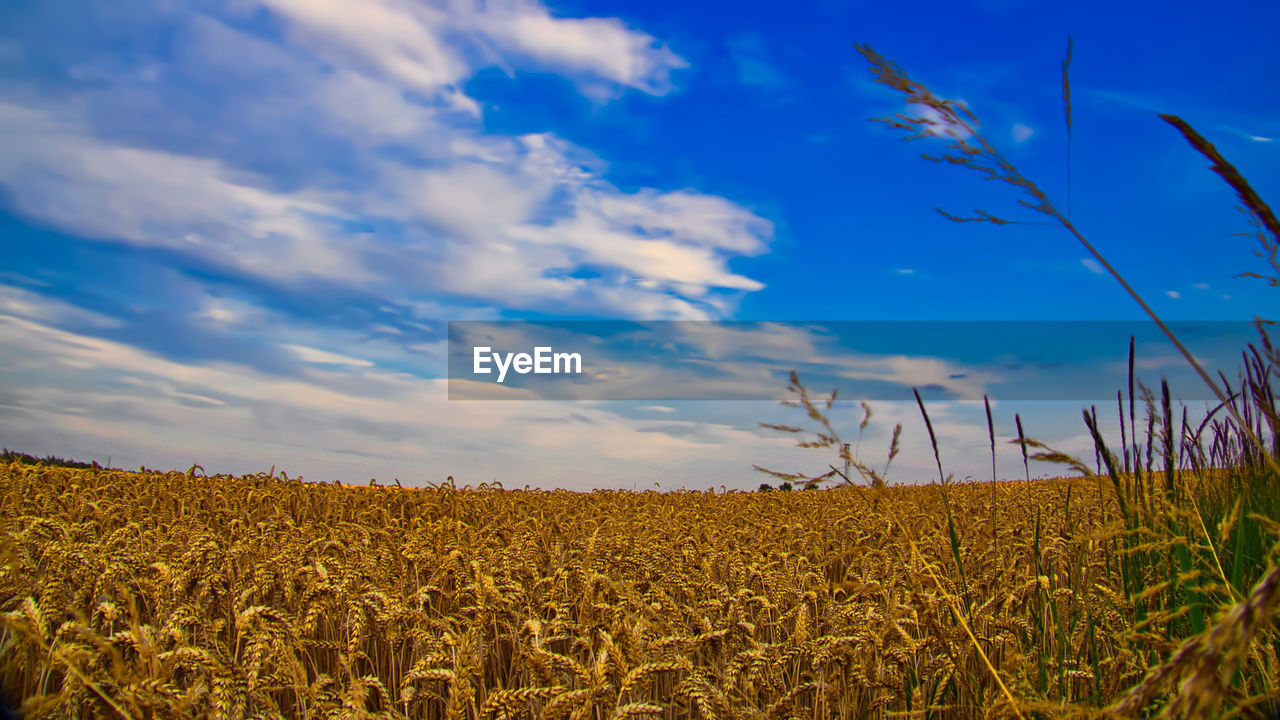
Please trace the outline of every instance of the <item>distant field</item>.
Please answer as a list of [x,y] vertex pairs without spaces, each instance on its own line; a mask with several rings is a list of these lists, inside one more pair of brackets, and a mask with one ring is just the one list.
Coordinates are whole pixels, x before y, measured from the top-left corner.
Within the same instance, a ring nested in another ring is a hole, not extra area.
[[31,717],[212,717],[613,718],[862,718],[908,712],[944,718],[1010,714],[1005,700],[947,603],[957,599],[977,642],[1022,706],[1103,706],[1174,649],[1158,617],[1136,628],[1111,530],[1117,512],[1110,486],[1078,479],[950,486],[957,545],[953,547],[939,486],[748,493],[553,492],[435,487],[416,492],[306,484],[262,475],[235,478],[63,468],[14,463],[0,467],[0,527],[4,535],[0,606],[4,614],[4,682]]

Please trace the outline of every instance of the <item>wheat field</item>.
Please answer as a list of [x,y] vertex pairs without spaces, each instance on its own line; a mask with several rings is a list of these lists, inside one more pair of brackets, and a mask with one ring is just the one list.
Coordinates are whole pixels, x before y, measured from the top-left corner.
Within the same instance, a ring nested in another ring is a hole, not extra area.
[[[546,718],[806,718],[1034,716],[1100,712],[1163,662],[1177,646],[1165,628],[1182,612],[1150,613],[1140,622],[1124,589],[1113,492],[1097,479],[869,488],[847,486],[812,492],[566,492],[453,487],[339,487],[262,474],[241,477],[49,467],[15,463],[1,466],[3,680],[27,717]],[[1274,693],[1275,642],[1253,642],[1243,682],[1223,690],[1243,698]],[[954,546],[942,503],[947,492],[958,546]],[[1151,689],[1152,698],[1177,691],[1171,686]]]

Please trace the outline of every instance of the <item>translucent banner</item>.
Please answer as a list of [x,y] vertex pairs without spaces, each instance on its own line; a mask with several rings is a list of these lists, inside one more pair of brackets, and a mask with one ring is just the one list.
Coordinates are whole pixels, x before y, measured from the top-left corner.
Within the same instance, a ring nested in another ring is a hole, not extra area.
[[[790,372],[795,369],[809,390],[824,393],[836,388],[845,400],[911,400],[916,387],[926,400],[980,400],[984,394],[1003,400],[1108,400],[1128,384],[1128,346],[1131,335],[1136,341],[1135,373],[1138,380],[1155,389],[1167,378],[1175,395],[1186,401],[1211,399],[1211,392],[1154,323],[1134,321],[880,321],[790,322],[469,321],[448,323],[448,387],[450,400],[769,400],[786,398]],[[1261,341],[1256,326],[1246,322],[1174,322],[1169,325],[1215,379],[1220,371],[1235,382],[1247,344]]]

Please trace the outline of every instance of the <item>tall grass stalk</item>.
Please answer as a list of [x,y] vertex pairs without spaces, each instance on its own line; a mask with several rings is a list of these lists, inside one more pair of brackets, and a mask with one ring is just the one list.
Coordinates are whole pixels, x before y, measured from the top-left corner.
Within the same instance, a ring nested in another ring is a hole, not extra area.
[[[1095,448],[1095,469],[1024,434],[1020,416],[1014,414],[1027,482],[1030,459],[1068,465],[1098,491],[1097,519],[1077,532],[1086,511],[1071,512],[1072,484],[1068,484],[1058,537],[1045,532],[1041,509],[1036,507],[1029,570],[1036,589],[1019,653],[987,655],[979,638],[991,621],[986,609],[1001,601],[995,588],[970,586],[964,546],[950,497],[954,486],[943,470],[934,427],[918,391],[914,393],[933,447],[946,536],[955,566],[959,598],[943,590],[968,641],[982,657],[988,673],[1012,711],[1064,715],[1188,717],[1220,706],[1228,716],[1280,716],[1280,702],[1273,678],[1280,674],[1280,642],[1273,618],[1280,601],[1280,429],[1272,382],[1280,367],[1280,357],[1265,331],[1268,321],[1255,317],[1261,344],[1247,347],[1237,390],[1223,372],[1216,381],[1128,281],[1071,222],[1070,144],[1072,117],[1069,71],[1073,48],[1070,42],[1062,68],[1063,101],[1068,134],[1068,212],[1064,215],[984,137],[975,114],[961,102],[941,99],[866,45],[856,45],[879,82],[904,93],[908,106],[926,108],[920,115],[901,113],[875,120],[908,133],[907,138],[945,141],[945,151],[922,156],[929,161],[965,167],[1021,190],[1020,205],[1048,217],[1080,243],[1165,334],[1218,399],[1193,432],[1185,405],[1178,422],[1168,382],[1161,382],[1159,396],[1135,377],[1135,341],[1130,337],[1127,418],[1124,393],[1118,390],[1119,456],[1107,444],[1094,407],[1082,413]],[[1280,287],[1280,222],[1235,167],[1187,123],[1176,116],[1162,115],[1237,193],[1262,249],[1255,252],[1276,274],[1241,273]],[[805,447],[830,447],[840,440],[828,415],[832,403],[819,410],[793,372],[791,388],[821,429],[818,441],[797,443]],[[1129,629],[1112,638],[1114,655],[1100,660],[1097,618],[1123,616]],[[993,455],[990,525],[993,553],[998,551],[993,419],[989,399],[984,398]],[[938,212],[953,222],[1019,223],[979,209],[970,218]],[[1121,656],[1136,660],[1140,673],[1105,674]],[[856,461],[851,465],[878,488],[885,479]],[[809,482],[851,478],[834,470],[819,477],[791,476]],[[1136,412],[1141,395],[1146,429],[1140,428]],[[1077,664],[1082,654],[1096,665],[1087,671]],[[914,555],[920,551],[910,531],[904,533]],[[772,425],[775,429],[801,433],[803,428]]]
[[[1226,395],[1190,351],[1143,298],[1066,216],[1061,213],[1035,183],[1023,176],[982,133],[977,117],[962,103],[940,98],[925,86],[912,80],[901,68],[881,56],[868,45],[854,45],[871,65],[877,81],[906,95],[908,105],[929,108],[937,117],[901,113],[875,120],[895,129],[909,131],[908,140],[939,137],[948,139],[947,151],[940,155],[922,154],[925,160],[962,166],[977,171],[988,179],[1000,180],[1021,189],[1033,202],[1019,198],[1018,204],[1047,216],[1068,231],[1121,286],[1178,350],[1220,401],[1226,403]],[[1160,115],[1162,119],[1181,130],[1194,147],[1215,162],[1213,169],[1235,188],[1243,204],[1280,241],[1280,225],[1271,211],[1238,171],[1186,123],[1176,116]],[[988,222],[999,226],[1016,223],[979,209],[973,217],[955,216],[938,209],[948,219],[959,222]],[[1236,417],[1241,426],[1257,447],[1262,444],[1242,417]],[[1064,63],[1064,96],[1070,116],[1069,78],[1066,74],[1068,65]],[[1274,458],[1267,458],[1272,470],[1280,475],[1280,463]]]

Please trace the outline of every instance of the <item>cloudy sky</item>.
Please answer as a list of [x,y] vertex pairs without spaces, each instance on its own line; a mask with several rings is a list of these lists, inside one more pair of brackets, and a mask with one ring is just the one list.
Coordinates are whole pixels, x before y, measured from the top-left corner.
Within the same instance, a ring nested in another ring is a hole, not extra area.
[[[1001,151],[1065,209],[1068,183],[1059,69],[1069,34],[1075,38],[1072,219],[1168,319],[1242,321],[1275,306],[1275,290],[1235,274],[1260,268],[1231,192],[1155,113],[1177,113],[1204,133],[1274,203],[1280,192],[1280,55],[1270,50],[1280,6],[1251,3],[1058,3],[1052,9],[1025,0],[900,4],[822,0],[809,4],[267,0],[15,1],[0,8],[0,441],[10,449],[164,469],[200,462],[210,473],[279,469],[314,480],[500,482],[509,487],[756,487],[752,464],[819,471],[829,460],[757,426],[799,419],[771,402],[449,401],[445,375],[448,320],[1132,320],[1141,312],[1063,230],[1036,224],[1003,227],[945,222],[933,208],[964,214],[976,207],[1033,222],[1007,189],[917,158],[930,141],[908,145],[870,118],[904,110],[900,96],[874,82],[852,42],[868,43],[945,97],[963,100]],[[990,475],[982,403],[955,401],[932,405],[948,473]],[[894,422],[905,424],[905,450],[890,478],[910,482],[937,472],[914,404],[881,402],[862,446],[867,459],[881,458]],[[1078,402],[996,403],[996,432],[1007,441],[1020,411],[1030,434],[1070,450],[1086,450]],[[1016,450],[1001,448],[1001,474],[1023,474]],[[950,361],[942,356],[914,358],[931,373]],[[841,428],[855,435],[859,414],[844,408]],[[794,338],[799,364],[810,345]]]

